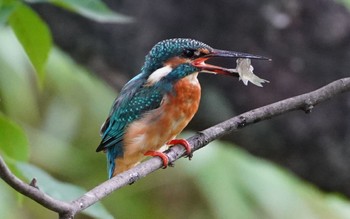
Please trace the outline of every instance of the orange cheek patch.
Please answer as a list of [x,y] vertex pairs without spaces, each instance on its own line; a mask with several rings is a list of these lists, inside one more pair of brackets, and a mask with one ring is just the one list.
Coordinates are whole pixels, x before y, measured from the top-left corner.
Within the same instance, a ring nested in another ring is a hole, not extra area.
[[184,58],[178,57],[174,57],[168,60],[168,61],[163,64],[168,65],[171,67],[174,68],[181,64],[189,62],[190,61]]
[[209,54],[210,52],[208,49],[202,48],[198,50],[203,54]]

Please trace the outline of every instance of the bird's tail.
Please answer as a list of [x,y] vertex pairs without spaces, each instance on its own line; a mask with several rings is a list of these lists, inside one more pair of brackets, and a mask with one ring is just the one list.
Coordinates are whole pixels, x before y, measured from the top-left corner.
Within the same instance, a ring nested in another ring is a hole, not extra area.
[[123,154],[121,150],[120,151],[120,147],[116,146],[106,147],[107,164],[107,168],[108,174],[109,179],[113,177],[113,174],[116,167],[115,160],[118,156],[119,157],[123,156]]

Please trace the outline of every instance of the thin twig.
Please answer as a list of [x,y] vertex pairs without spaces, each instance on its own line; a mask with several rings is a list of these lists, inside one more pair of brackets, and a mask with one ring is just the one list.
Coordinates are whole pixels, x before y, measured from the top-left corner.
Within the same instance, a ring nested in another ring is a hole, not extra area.
[[[262,107],[252,110],[213,126],[187,139],[191,145],[193,151],[200,149],[212,141],[221,137],[231,132],[249,125],[295,110],[302,110],[308,113],[318,104],[334,97],[339,94],[350,90],[350,78],[344,78],[333,82],[323,87],[312,92],[290,98]],[[0,159],[0,177],[12,187],[19,192],[38,202],[42,205],[54,211],[59,213],[61,219],[72,218],[78,213],[105,197],[114,191],[122,187],[133,183],[162,167],[162,161],[156,157],[143,162],[135,167],[116,176],[111,179],[106,181],[89,191],[79,198],[69,203],[64,202],[53,199],[34,187],[24,183],[13,175],[7,168],[2,159]],[[184,149],[181,145],[176,145],[165,152],[169,158],[169,162],[173,162],[186,154]]]

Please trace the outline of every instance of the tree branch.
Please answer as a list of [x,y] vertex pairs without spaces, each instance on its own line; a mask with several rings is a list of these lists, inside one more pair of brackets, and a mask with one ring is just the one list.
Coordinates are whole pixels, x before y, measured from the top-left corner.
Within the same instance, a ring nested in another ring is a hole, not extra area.
[[[262,107],[252,110],[213,126],[187,139],[191,146],[193,151],[200,149],[212,141],[221,137],[233,131],[258,122],[272,118],[290,111],[302,110],[308,113],[318,104],[332,98],[337,95],[350,90],[350,78],[340,79],[312,92],[293,97]],[[69,203],[56,200],[48,196],[36,188],[25,183],[20,180],[11,173],[0,156],[0,177],[8,184],[16,190],[26,196],[34,200],[45,207],[59,213],[60,218],[73,218],[76,214],[102,199],[114,191],[122,187],[133,183],[162,167],[162,162],[159,158],[155,157],[143,162],[135,167],[116,176],[111,179],[106,181],[89,191],[79,198]],[[177,145],[164,152],[168,155],[170,162],[174,162],[185,154],[184,147]]]
[[53,211],[60,213],[65,213],[66,209],[70,209],[71,205],[68,203],[54,199],[51,197],[47,195],[34,186],[25,183],[11,173],[9,169],[5,163],[2,157],[0,155],[0,177],[9,185],[14,189],[20,193],[32,199],[47,208]]

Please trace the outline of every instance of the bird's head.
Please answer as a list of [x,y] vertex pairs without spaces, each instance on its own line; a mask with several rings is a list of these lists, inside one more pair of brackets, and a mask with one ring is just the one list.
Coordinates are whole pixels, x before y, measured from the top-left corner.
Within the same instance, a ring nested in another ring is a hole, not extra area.
[[[152,48],[146,58],[143,68],[143,72],[147,75],[148,79],[154,82],[158,81],[164,77],[168,77],[171,73],[173,78],[179,79],[195,72],[202,72],[218,74],[223,74],[237,76],[228,71],[226,68],[205,63],[209,59],[213,57],[243,58],[269,60],[267,58],[246,53],[242,53],[231,51],[221,50],[215,49],[203,43],[196,40],[183,38],[176,38],[174,39],[170,39],[159,42]],[[180,71],[173,71],[180,67]]]

